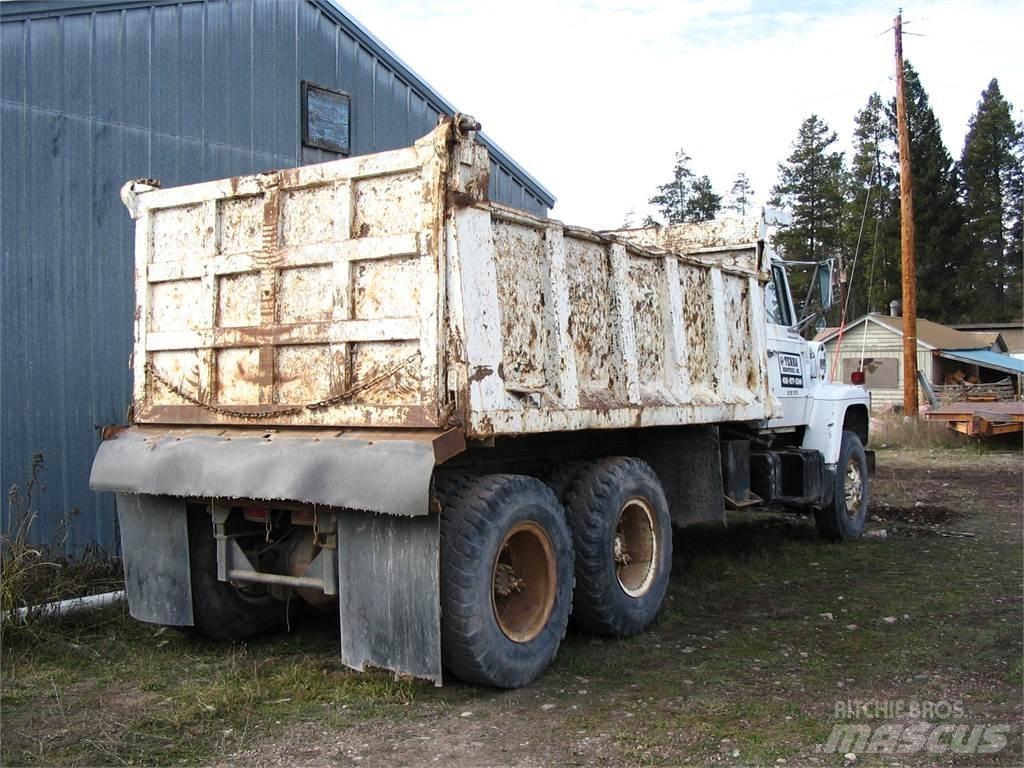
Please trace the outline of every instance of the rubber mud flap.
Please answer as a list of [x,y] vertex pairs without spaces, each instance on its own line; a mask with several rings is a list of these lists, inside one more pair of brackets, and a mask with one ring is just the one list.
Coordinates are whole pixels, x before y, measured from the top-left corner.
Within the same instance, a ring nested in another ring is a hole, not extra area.
[[342,662],[357,670],[376,667],[431,680],[439,686],[442,680],[439,580],[439,517],[437,513],[411,518],[349,511],[338,516],[339,605]]
[[139,621],[170,626],[192,626],[194,622],[191,588],[187,511],[183,500],[170,497],[118,493],[116,499],[126,591],[131,616]]

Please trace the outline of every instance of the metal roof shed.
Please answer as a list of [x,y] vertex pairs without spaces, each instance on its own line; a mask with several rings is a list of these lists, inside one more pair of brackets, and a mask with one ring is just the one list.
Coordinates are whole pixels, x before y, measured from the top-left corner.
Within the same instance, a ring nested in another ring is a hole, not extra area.
[[996,352],[989,349],[977,349],[973,350],[942,350],[942,356],[951,359],[1017,376],[1024,376],[1024,361],[1008,354]]
[[[34,507],[39,513],[37,539],[49,539],[66,513],[79,511],[70,524],[68,546],[75,551],[94,541],[110,551],[117,547],[112,500],[89,492],[87,482],[100,424],[123,423],[130,394],[128,365],[132,341],[132,227],[117,193],[126,179],[150,176],[175,185],[333,159],[339,155],[304,139],[300,99],[304,81],[347,94],[346,137],[352,155],[407,146],[455,108],[332,0],[265,2],[258,0],[74,0],[62,3],[16,0],[0,4],[0,301],[3,306],[0,351],[3,361],[0,486],[25,485],[36,453],[44,461]],[[545,216],[555,198],[491,141],[487,143],[491,156],[491,198]]]
[[[872,407],[878,409],[901,403],[903,382],[902,357],[902,318],[870,313],[855,320],[845,327],[841,337],[839,328],[827,328],[815,336],[815,340],[824,343],[830,360],[839,362],[835,367],[839,377],[847,381],[852,370],[864,370],[872,397]],[[998,332],[990,330],[983,332],[964,332],[918,317],[917,366],[932,385],[943,385],[947,376],[960,368],[962,363],[981,367],[977,370],[967,369],[970,374],[980,374],[984,382],[993,381],[1004,372],[1019,375],[1012,367],[1019,361],[1004,353],[1006,346]],[[979,359],[967,359],[973,355]]]

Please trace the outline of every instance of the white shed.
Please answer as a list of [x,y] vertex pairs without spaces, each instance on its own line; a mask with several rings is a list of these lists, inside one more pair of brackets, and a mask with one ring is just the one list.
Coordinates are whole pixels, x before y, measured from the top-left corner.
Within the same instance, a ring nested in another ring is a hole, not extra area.
[[[853,371],[864,370],[865,384],[871,393],[873,410],[881,410],[894,405],[901,405],[903,400],[903,345],[902,318],[871,313],[854,321],[844,328],[825,328],[814,339],[825,343],[832,378],[848,382]],[[1008,361],[1019,362],[1005,354],[1006,346],[998,332],[964,332],[918,317],[917,324],[917,367],[931,384],[942,385],[958,370],[983,382],[1004,379],[1009,371],[1006,367],[979,365],[966,360],[957,352],[981,350],[1000,354],[999,360],[1005,357]],[[924,392],[918,392],[922,403],[926,402]]]

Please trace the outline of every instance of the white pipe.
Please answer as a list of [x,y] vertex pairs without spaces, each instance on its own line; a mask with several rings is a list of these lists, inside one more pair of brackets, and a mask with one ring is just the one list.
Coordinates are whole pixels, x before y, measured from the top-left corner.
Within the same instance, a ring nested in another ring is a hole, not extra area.
[[115,604],[126,598],[124,590],[46,603],[34,606],[18,608],[5,613],[3,618],[9,621],[24,622],[30,614],[34,617],[45,617],[66,616]]

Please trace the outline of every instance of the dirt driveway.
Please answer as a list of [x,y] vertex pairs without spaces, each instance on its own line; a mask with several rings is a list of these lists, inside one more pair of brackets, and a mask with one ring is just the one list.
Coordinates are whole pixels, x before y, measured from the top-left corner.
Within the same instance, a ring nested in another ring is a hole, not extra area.
[[847,546],[820,543],[809,519],[759,513],[734,517],[728,529],[698,529],[678,536],[670,597],[655,627],[636,639],[608,642],[570,632],[554,665],[538,683],[509,693],[449,683],[441,689],[380,674],[354,675],[337,662],[333,622],[306,620],[288,634],[237,647],[212,644],[138,624],[115,612],[98,615],[91,624],[36,630],[43,635],[6,638],[3,654],[2,764],[441,765],[635,765],[722,764],[825,765],[1018,765],[1022,763],[1022,462],[1020,454],[980,455],[963,450],[931,453],[879,452],[868,539]]

